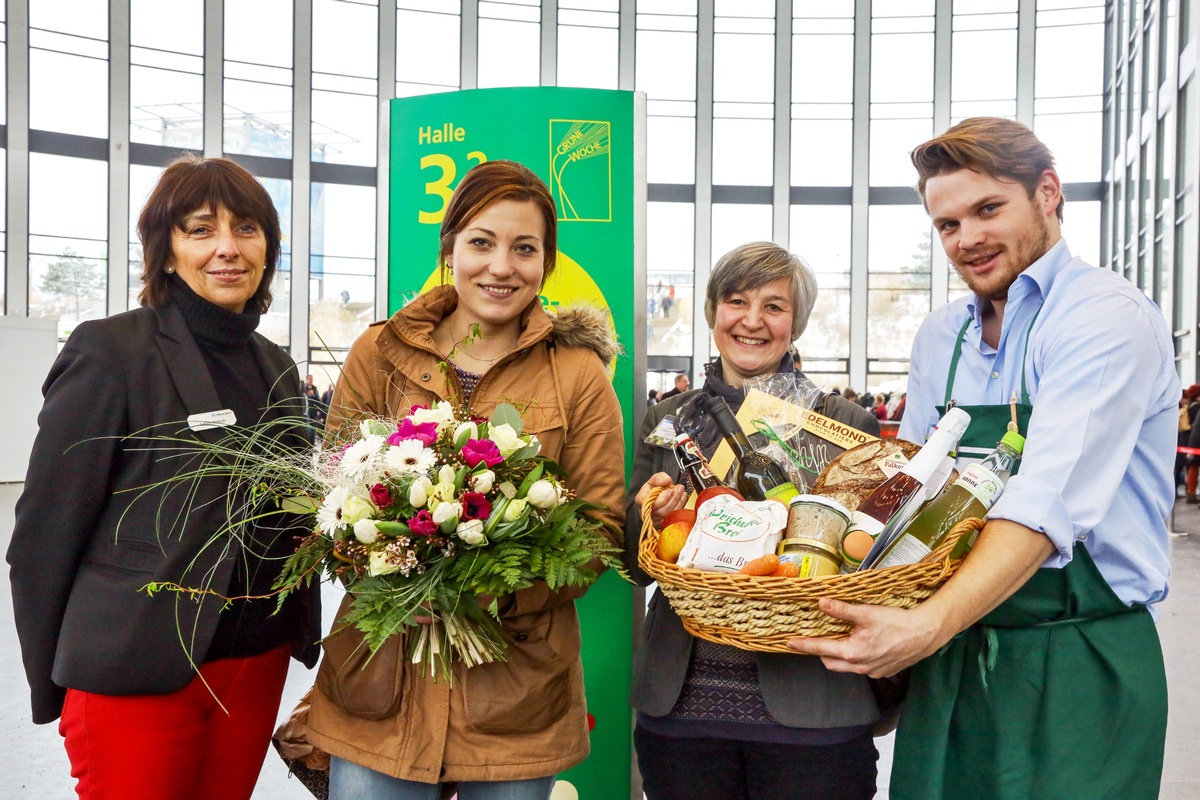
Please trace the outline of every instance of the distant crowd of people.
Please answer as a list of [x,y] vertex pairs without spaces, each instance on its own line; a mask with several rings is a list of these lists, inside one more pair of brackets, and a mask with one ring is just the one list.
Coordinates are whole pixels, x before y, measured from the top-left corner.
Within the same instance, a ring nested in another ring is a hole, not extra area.
[[900,392],[871,393],[867,392],[860,396],[856,391],[848,387],[844,389],[834,388],[832,391],[870,411],[879,421],[900,421],[903,417],[906,401],[906,393]]
[[[854,390],[848,387],[844,389],[834,388],[832,392],[867,410],[879,421],[899,421],[903,418],[906,401],[906,392],[865,393],[861,396]],[[690,379],[686,373],[676,373],[674,380],[674,388],[664,392],[654,389],[648,391],[647,405],[651,406],[687,391],[690,385]],[[796,367],[800,368],[798,358]]]

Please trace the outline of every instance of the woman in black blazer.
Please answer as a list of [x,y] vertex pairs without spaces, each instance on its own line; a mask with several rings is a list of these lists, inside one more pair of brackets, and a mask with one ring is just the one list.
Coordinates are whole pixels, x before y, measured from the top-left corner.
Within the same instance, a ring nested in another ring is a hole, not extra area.
[[169,480],[196,463],[122,438],[131,434],[174,436],[216,442],[226,426],[274,422],[304,448],[303,430],[289,428],[289,420],[304,416],[295,366],[286,353],[254,330],[271,301],[270,286],[280,253],[280,222],[267,192],[245,169],[228,160],[185,157],[167,167],[139,217],[138,230],[144,252],[140,309],[79,325],[64,346],[43,387],[44,403],[8,555],[15,615],[35,723],[59,722],[80,797],[249,799],[273,730],[290,654],[311,667],[316,662],[320,623],[318,586],[292,595],[276,615],[274,598],[225,602],[214,595],[197,599],[170,591],[150,595],[142,588],[153,581],[205,587],[225,597],[265,596],[300,531],[278,522],[262,522],[237,536],[217,536],[231,507],[229,480],[213,477],[181,484]]

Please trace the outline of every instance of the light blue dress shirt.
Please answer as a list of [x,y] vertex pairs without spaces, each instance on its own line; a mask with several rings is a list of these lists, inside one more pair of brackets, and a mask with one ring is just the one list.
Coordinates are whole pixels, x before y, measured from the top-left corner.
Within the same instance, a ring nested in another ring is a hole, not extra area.
[[1007,404],[1014,390],[1019,391],[1027,336],[1031,336],[1024,368],[1032,408],[1021,466],[988,516],[1008,519],[1045,534],[1057,549],[1042,568],[1062,567],[1071,560],[1074,542],[1082,541],[1105,579],[1123,602],[1153,604],[1165,598],[1170,567],[1166,518],[1176,495],[1173,479],[1180,385],[1175,369],[1172,337],[1160,310],[1125,278],[1073,258],[1062,239],[1018,277],[1008,292],[998,350],[982,342],[982,303],[973,294],[934,311],[919,328],[912,350],[906,410],[898,436],[923,443],[945,398],[947,375],[960,328],[970,316],[952,395],[959,404]]

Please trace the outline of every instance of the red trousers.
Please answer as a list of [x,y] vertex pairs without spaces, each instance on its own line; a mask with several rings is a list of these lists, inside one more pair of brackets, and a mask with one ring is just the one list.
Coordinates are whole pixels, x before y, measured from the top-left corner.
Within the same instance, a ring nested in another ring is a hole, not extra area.
[[258,656],[220,660],[202,665],[198,676],[180,691],[165,695],[110,696],[69,689],[58,729],[64,740],[79,798],[83,800],[249,800],[255,787],[275,724],[288,666],[290,647],[283,646]]

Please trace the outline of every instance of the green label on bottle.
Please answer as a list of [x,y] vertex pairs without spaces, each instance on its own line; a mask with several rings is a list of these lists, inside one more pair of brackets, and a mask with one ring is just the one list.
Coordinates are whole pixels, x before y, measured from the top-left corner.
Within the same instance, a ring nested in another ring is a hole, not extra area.
[[977,464],[967,467],[959,478],[956,484],[968,490],[986,509],[990,509],[999,498],[1004,489],[1004,482],[993,473]]
[[790,499],[801,494],[792,482],[786,482],[765,492],[766,499],[771,500],[776,500],[786,505],[790,503]]

